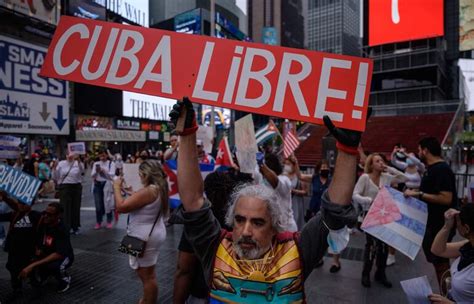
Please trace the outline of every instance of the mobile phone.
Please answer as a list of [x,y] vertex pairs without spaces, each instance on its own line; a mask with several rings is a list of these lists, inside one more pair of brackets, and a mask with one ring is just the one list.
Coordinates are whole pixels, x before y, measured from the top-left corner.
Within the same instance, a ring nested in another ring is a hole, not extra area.
[[115,172],[115,176],[120,176],[121,174],[121,172],[119,168],[116,168]]
[[261,166],[264,164],[264,154],[261,152],[257,152],[256,155],[257,163],[260,167]]

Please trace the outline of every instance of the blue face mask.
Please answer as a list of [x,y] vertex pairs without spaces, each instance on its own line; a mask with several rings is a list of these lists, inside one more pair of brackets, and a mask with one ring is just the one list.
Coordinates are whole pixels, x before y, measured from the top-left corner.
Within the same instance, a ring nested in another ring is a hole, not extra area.
[[410,166],[411,166],[415,165],[415,163],[412,159],[408,158],[406,161],[407,165]]
[[338,230],[333,230],[329,229],[325,223],[323,222],[328,229],[329,233],[327,237],[327,241],[329,246],[328,251],[328,253],[333,254],[338,254],[342,252],[347,246],[348,245],[350,236],[349,231],[346,226]]

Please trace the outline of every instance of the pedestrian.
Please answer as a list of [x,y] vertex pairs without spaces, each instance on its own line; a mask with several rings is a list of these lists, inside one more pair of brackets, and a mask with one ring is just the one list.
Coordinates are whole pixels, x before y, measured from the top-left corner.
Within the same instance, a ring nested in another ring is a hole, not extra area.
[[281,220],[285,228],[285,231],[296,232],[298,229],[293,215],[292,204],[292,194],[291,190],[292,188],[290,179],[285,175],[283,173],[283,168],[277,155],[269,153],[267,153],[264,158],[264,162],[259,165],[259,172],[257,172],[256,183],[265,185],[274,189],[280,198],[279,202],[284,211],[284,216]]
[[80,156],[71,152],[68,152],[65,159],[54,165],[53,170],[53,176],[57,184],[57,189],[59,196],[59,201],[63,209],[63,222],[67,230],[76,235],[78,234],[81,226],[80,215],[82,196],[82,178],[84,173],[85,167],[80,158]]
[[38,170],[40,155],[37,153],[33,153],[29,159],[28,159],[23,167],[23,172],[35,177],[38,177]]
[[158,287],[156,279],[155,268],[157,261],[159,249],[166,238],[166,231],[164,220],[168,213],[169,203],[167,177],[160,164],[157,160],[144,160],[139,167],[139,177],[144,188],[140,189],[125,199],[122,195],[123,179],[120,175],[114,179],[114,193],[116,206],[116,210],[120,213],[129,213],[129,218],[127,228],[127,235],[146,241],[145,251],[141,257],[129,256],[129,261],[130,267],[136,271],[143,284],[143,298],[138,302],[145,304],[156,303],[158,295]]
[[[449,259],[435,255],[431,252],[431,248],[434,238],[443,226],[444,220],[444,213],[450,208],[456,207],[457,203],[455,180],[454,174],[449,166],[441,156],[441,146],[438,140],[433,137],[426,137],[419,141],[418,149],[420,160],[424,162],[427,167],[422,178],[419,190],[412,190],[408,189],[404,192],[406,196],[411,196],[419,199],[427,203],[428,209],[428,216],[425,233],[422,246],[427,260],[429,263],[433,264],[439,283],[444,273],[450,268]],[[451,241],[455,233],[454,228],[449,235],[448,241]]]
[[[382,187],[387,186],[396,185],[401,182],[405,182],[407,178],[404,173],[386,165],[381,155],[377,153],[373,153],[368,156],[365,165],[365,173],[360,177],[355,186],[353,194],[353,200],[361,206],[365,213],[368,211],[373,201]],[[366,233],[366,241],[364,253],[364,260],[361,283],[365,287],[371,287],[370,276],[373,264],[375,258],[376,264],[375,280],[388,288],[392,288],[392,283],[387,279],[385,271],[388,252],[388,246],[382,241]]]
[[104,189],[106,182],[112,180],[115,174],[115,167],[112,161],[107,159],[107,153],[104,149],[99,152],[99,161],[96,161],[92,167],[91,176],[93,180],[93,190],[96,212],[96,223],[94,227],[96,230],[101,228],[104,214],[106,214],[106,219],[107,223],[106,226],[107,230],[112,228],[112,223],[113,217],[112,210],[108,209],[106,213],[104,197]]
[[25,279],[29,278],[36,291],[40,293],[48,277],[52,276],[58,281],[57,290],[58,293],[62,293],[68,290],[70,286],[71,278],[67,271],[74,261],[74,256],[73,249],[70,242],[69,233],[64,226],[61,220],[63,210],[61,204],[57,203],[50,203],[45,210],[39,222],[36,239],[36,245],[35,256],[32,262],[22,269],[18,278]]
[[[460,211],[454,209],[450,209],[444,213],[445,220],[444,225],[439,231],[432,244],[431,250],[434,255],[450,259],[455,259],[450,268],[450,287],[447,294],[447,298],[441,296],[437,294],[433,294],[428,297],[432,303],[474,303],[474,204],[470,203],[462,207]],[[465,239],[457,242],[449,242],[451,232],[456,223],[459,235]]]
[[209,154],[204,150],[204,145],[202,140],[197,140],[196,144],[197,148],[197,155],[199,162],[199,163],[208,164],[213,164],[215,163],[215,159]]
[[304,220],[305,212],[304,201],[308,191],[305,183],[298,177],[298,173],[300,170],[297,160],[294,156],[291,156],[285,160],[284,167],[284,174],[290,179],[291,183],[291,192],[292,208],[294,219],[296,223],[298,231],[300,231],[304,225],[305,221]]
[[6,267],[10,274],[10,280],[13,291],[13,296],[18,296],[22,289],[22,282],[18,277],[20,273],[30,262],[34,255],[35,249],[36,233],[41,215],[40,212],[32,210],[30,206],[25,204],[20,203],[15,199],[11,197],[5,191],[0,191],[0,199],[13,210],[5,213],[0,213],[0,221],[9,221],[8,234],[5,241],[4,249],[8,254]]
[[167,149],[164,153],[163,157],[165,161],[170,160],[177,160],[179,143],[178,139],[179,139],[177,135],[176,134],[172,134],[170,138],[170,148]]
[[[323,196],[322,212],[305,225],[301,233],[289,233],[284,219],[287,215],[287,210],[280,202],[281,198],[275,189],[261,184],[253,185],[245,184],[234,191],[226,217],[226,223],[233,231],[224,230],[210,209],[210,205],[203,196],[203,183],[197,159],[193,156],[197,154],[195,113],[189,99],[183,97],[183,101],[176,104],[170,114],[172,121],[176,126],[182,108],[186,107],[184,130],[180,135],[180,152],[178,156],[178,180],[180,197],[182,204],[174,215],[172,219],[184,223],[184,231],[195,253],[201,262],[210,293],[210,302],[257,303],[266,301],[277,303],[304,302],[304,283],[328,247],[328,238],[337,238],[337,231],[349,223],[356,223],[356,214],[350,202],[353,188],[355,182],[356,148],[360,139],[360,133],[336,128],[326,115],[325,121],[332,133],[342,141],[338,145],[341,149],[338,154],[334,181]],[[348,244],[337,242],[339,250]],[[278,180],[278,176],[273,172],[273,181]]]

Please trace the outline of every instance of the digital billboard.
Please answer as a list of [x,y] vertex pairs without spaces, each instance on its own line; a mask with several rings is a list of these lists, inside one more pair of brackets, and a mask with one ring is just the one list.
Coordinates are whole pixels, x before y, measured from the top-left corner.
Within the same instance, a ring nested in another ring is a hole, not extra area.
[[369,0],[369,46],[373,46],[385,44],[440,36],[444,36],[443,0]]
[[459,36],[460,37],[459,46],[460,51],[466,51],[474,49],[474,2],[471,0],[460,0],[460,23],[459,27],[460,31]]
[[59,19],[60,13],[60,4],[55,1],[39,1],[9,0],[0,0],[0,5],[12,10],[49,23],[53,24],[57,24]]
[[92,19],[97,20],[106,20],[106,8],[93,0],[69,0],[68,7],[68,14],[76,17]]

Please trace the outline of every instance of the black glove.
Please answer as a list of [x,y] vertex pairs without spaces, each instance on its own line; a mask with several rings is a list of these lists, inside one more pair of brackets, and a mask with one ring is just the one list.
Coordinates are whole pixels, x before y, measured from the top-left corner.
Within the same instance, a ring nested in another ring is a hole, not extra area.
[[[358,154],[357,148],[358,148],[361,138],[362,132],[346,129],[336,127],[331,120],[326,114],[323,119],[325,125],[329,131],[335,138],[337,141],[336,145],[338,149],[350,154]],[[372,108],[368,108],[367,119],[368,120],[372,112]]]
[[197,125],[195,112],[192,104],[188,97],[184,97],[182,101],[177,101],[177,103],[173,106],[173,110],[169,114],[171,122],[176,128],[178,120],[182,109],[186,108],[186,115],[185,119],[184,130],[178,134],[181,135],[189,135],[195,133],[198,129],[198,125]]

